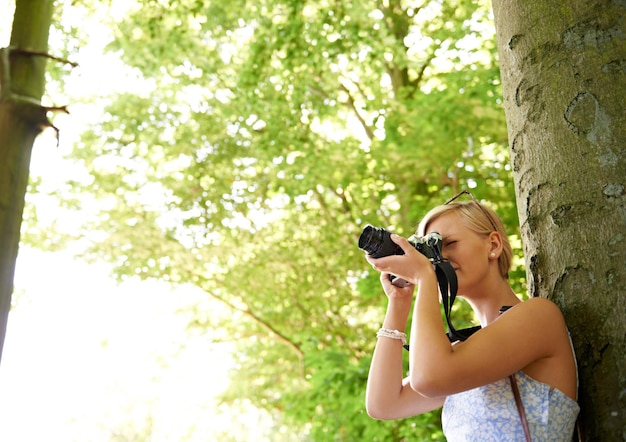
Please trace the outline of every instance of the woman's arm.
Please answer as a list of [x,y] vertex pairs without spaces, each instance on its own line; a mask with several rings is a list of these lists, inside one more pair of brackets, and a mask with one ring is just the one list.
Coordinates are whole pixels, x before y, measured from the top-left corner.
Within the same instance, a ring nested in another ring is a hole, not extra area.
[[[409,378],[403,379],[402,353],[403,349],[401,340],[384,337],[380,337],[377,342],[369,372],[366,396],[366,408],[369,415],[374,418],[383,420],[403,418],[426,412],[441,407],[445,398],[428,398],[411,389],[409,383]],[[392,285],[389,280],[389,274],[383,273],[380,278],[389,300],[387,311],[382,327],[388,329],[404,332],[412,303],[413,285],[403,288],[399,288]]]
[[[427,396],[436,396],[453,394],[497,381],[517,371],[531,367],[539,367],[547,377],[536,379],[553,386],[562,378],[575,376],[575,370],[562,371],[571,357],[566,328],[560,309],[548,299],[536,298],[516,305],[495,321],[472,336],[460,345],[452,347],[445,337],[437,337],[437,326],[428,323],[427,318],[439,313],[437,298],[418,294],[414,311],[414,329],[411,336],[411,351],[410,360],[412,388]],[[417,357],[419,353],[424,354],[423,358]]]

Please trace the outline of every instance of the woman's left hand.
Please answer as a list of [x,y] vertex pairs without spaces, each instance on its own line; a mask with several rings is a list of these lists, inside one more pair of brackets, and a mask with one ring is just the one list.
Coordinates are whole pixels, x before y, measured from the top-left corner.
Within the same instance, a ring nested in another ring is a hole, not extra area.
[[421,279],[427,275],[434,274],[433,266],[429,259],[415,249],[407,239],[393,233],[391,236],[392,241],[401,247],[405,255],[392,255],[381,258],[373,258],[370,256],[366,256],[367,261],[371,264],[373,268],[381,272],[392,274],[405,280],[413,284],[418,284]]

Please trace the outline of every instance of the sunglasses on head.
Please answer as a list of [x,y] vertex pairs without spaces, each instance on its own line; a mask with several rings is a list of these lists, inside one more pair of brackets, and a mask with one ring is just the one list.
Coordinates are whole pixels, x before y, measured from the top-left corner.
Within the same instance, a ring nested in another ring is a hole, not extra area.
[[464,195],[468,195],[471,199],[478,207],[485,216],[486,216],[494,230],[494,231],[498,231],[495,223],[491,215],[484,208],[480,203],[473,195],[472,193],[467,190],[463,190],[456,195],[446,201],[443,205],[447,205],[453,202],[459,198]]

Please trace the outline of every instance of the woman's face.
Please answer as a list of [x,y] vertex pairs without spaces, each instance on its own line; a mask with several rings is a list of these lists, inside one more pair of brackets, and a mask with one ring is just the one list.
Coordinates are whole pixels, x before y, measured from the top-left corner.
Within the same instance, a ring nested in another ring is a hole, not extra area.
[[435,231],[442,235],[442,255],[449,260],[457,274],[459,289],[459,295],[484,279],[489,268],[489,254],[491,250],[491,245],[487,236],[477,234],[466,226],[458,212],[449,212],[433,221],[428,226],[427,233]]

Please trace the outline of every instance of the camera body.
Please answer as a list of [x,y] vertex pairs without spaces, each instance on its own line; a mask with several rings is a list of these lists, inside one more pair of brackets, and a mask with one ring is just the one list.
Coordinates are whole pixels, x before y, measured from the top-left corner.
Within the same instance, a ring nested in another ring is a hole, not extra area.
[[[392,255],[404,255],[404,250],[390,239],[392,233],[382,228],[372,226],[368,224],[363,230],[359,238],[358,247],[374,258],[380,258]],[[443,258],[441,254],[442,236],[437,232],[432,232],[423,237],[412,235],[408,240],[411,245],[419,252],[435,264],[442,262]],[[392,275],[390,279],[394,285],[401,287],[408,285],[408,282]]]

